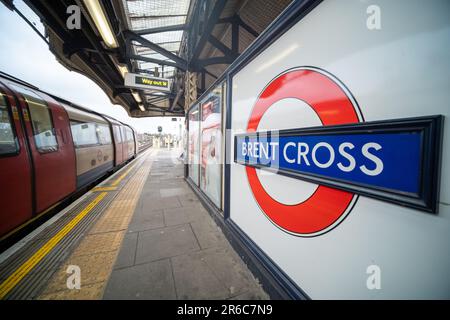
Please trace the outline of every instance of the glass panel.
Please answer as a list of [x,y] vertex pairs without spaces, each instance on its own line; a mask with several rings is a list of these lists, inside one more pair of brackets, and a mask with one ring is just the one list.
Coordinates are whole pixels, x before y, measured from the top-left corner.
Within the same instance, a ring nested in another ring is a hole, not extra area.
[[191,109],[189,113],[189,134],[188,139],[188,160],[189,176],[195,184],[199,185],[199,133],[199,109],[197,105]]
[[50,111],[45,101],[38,95],[34,92],[26,88],[17,85],[9,84],[13,87],[21,94],[27,103],[30,114],[34,138],[38,152],[51,152],[57,150],[58,145]]
[[120,132],[120,128],[117,126],[113,126],[114,129],[115,139],[117,143],[121,143],[122,141],[121,133]]
[[126,130],[125,127],[121,127],[122,139],[125,143],[127,140]]
[[143,37],[152,42],[157,44],[161,43],[174,42],[180,42],[183,34],[183,31],[165,31],[167,32],[163,32],[145,35]]
[[182,16],[156,17],[153,19],[134,19],[131,21],[132,27],[133,30],[150,29],[152,28],[168,26],[173,25],[177,25],[185,23],[186,17],[181,15]]
[[24,97],[28,104],[31,120],[36,147],[39,152],[51,152],[56,151],[58,146],[50,112],[45,101],[41,99],[36,95],[32,95],[24,94]]
[[131,141],[132,139],[132,134],[130,129],[128,128],[126,128],[126,139],[127,141]]
[[109,126],[105,125],[96,124],[97,128],[96,129],[98,137],[99,143],[103,145],[107,145],[112,143],[110,130]]
[[218,208],[221,208],[222,190],[222,87],[220,84],[211,92],[201,105],[201,152],[200,175],[200,187],[209,198],[215,203]]
[[17,140],[14,134],[13,128],[11,123],[11,119],[9,114],[4,96],[0,92],[0,155],[15,153],[18,151],[18,145]]
[[181,0],[177,1],[169,0],[159,0],[155,1],[141,0],[134,0],[132,1],[125,1],[125,7],[131,22],[131,26],[133,30],[144,29],[164,26],[181,24],[185,23],[187,13],[189,8],[190,0]]
[[83,123],[79,122],[71,121],[71,130],[75,146],[76,147],[82,147],[95,145],[99,143],[98,137],[96,133],[96,123]]

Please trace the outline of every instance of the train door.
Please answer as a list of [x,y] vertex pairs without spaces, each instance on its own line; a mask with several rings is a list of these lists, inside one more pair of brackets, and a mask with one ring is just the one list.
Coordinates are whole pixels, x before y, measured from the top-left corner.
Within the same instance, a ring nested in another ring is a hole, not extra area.
[[121,134],[120,126],[113,124],[112,127],[113,127],[113,131],[115,144],[115,157],[116,161],[115,164],[116,166],[121,164],[124,160],[123,155],[123,142]]
[[128,158],[130,158],[134,157],[134,153],[135,149],[134,146],[134,142],[132,130],[128,127],[126,129],[126,133],[128,148]]
[[26,139],[20,119],[15,99],[8,90],[0,84],[0,191],[0,201],[2,209],[0,212],[0,238],[30,218],[33,212],[32,203],[32,171],[30,155],[27,149]]
[[66,112],[51,97],[45,96],[48,102],[40,95],[31,90],[18,85],[11,85],[19,94],[19,99],[32,156],[34,167],[36,212],[40,213],[51,207],[76,190],[76,186],[75,155],[69,127],[69,120]]
[[138,145],[138,135],[136,131],[134,130],[132,130],[134,143],[133,142],[134,150],[134,156],[136,157],[138,153],[139,148]]
[[122,140],[122,153],[123,161],[127,161],[129,159],[128,152],[128,144],[126,132],[126,127],[122,125],[121,124],[120,128]]

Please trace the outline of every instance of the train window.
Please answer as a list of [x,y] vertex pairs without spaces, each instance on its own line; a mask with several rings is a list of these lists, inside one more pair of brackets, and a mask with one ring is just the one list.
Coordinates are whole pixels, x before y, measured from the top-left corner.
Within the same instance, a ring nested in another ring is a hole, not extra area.
[[98,136],[96,130],[96,123],[86,123],[71,121],[70,124],[74,143],[77,148],[81,147],[85,147],[99,144]]
[[114,129],[114,133],[115,139],[117,143],[121,143],[122,141],[121,133],[120,131],[120,127],[116,126],[113,126]]
[[133,135],[131,129],[127,128],[126,127],[127,141],[133,141]]
[[110,144],[112,143],[110,129],[109,127],[110,126],[97,124],[97,126],[96,130],[100,144],[105,145]]
[[33,134],[37,150],[41,153],[48,152],[52,152],[58,150],[58,145],[50,111],[46,102],[37,94],[33,91],[18,85],[10,84],[13,87],[22,95],[28,105],[29,113],[30,111],[32,130],[33,128]]
[[125,127],[121,126],[120,129],[122,140],[124,142],[128,141],[127,140],[126,136]]
[[58,146],[57,142],[54,128],[51,116],[50,111],[45,101],[36,95],[23,94],[29,108],[34,138],[36,145],[37,150],[40,152],[52,152],[57,150]]
[[14,134],[13,127],[11,122],[11,118],[9,113],[4,96],[0,92],[0,155],[14,154],[18,152],[18,143],[17,139]]

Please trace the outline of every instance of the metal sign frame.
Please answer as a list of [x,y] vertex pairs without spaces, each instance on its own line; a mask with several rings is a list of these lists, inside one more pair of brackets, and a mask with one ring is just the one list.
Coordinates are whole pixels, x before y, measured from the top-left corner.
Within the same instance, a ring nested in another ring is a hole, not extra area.
[[414,194],[408,194],[398,191],[334,178],[307,172],[301,172],[280,168],[275,168],[262,164],[241,162],[237,158],[237,142],[239,138],[250,137],[258,139],[261,134],[266,139],[271,136],[271,131],[245,133],[235,135],[234,152],[234,162],[244,165],[274,172],[278,174],[351,192],[373,198],[432,213],[437,213],[438,203],[441,150],[442,139],[443,115],[432,116],[360,123],[351,125],[325,126],[275,131],[278,136],[292,136],[354,134],[362,133],[369,134],[419,131],[422,136],[420,150],[420,166],[419,170],[420,180],[419,185],[420,191]]
[[130,73],[126,73],[124,79],[124,83],[126,87],[136,88],[143,89],[160,91],[167,92],[171,92],[171,80],[163,78],[147,76],[140,74]]

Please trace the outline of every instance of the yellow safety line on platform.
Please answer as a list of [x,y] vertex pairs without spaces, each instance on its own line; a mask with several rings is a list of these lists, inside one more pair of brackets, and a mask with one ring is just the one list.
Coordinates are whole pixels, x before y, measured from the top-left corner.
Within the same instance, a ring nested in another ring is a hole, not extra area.
[[0,299],[3,299],[25,276],[48,254],[70,231],[93,209],[107,194],[106,192],[102,192],[87,206],[62,229],[54,236],[43,246],[30,258],[24,263],[0,285]]
[[[55,299],[59,300],[70,299],[101,299],[111,273],[122,243],[123,239],[132,217],[151,168],[152,163],[152,159],[147,157],[153,153],[148,153],[142,162],[139,162],[139,168],[126,184],[124,187],[118,190],[118,194],[105,210],[101,216],[84,236],[70,256],[52,277],[47,284],[45,289],[41,292],[37,299],[51,300]],[[67,288],[66,281],[66,273],[67,265],[77,265],[87,275],[83,280],[83,285],[81,290],[72,290]]]
[[[137,164],[134,164],[128,169],[112,183],[111,184],[110,186],[113,187],[117,186],[128,174],[136,165]],[[153,150],[150,150],[149,154],[147,156],[153,152]]]
[[112,183],[111,186],[114,187],[118,185],[128,174],[135,166],[135,164],[133,165],[128,169]]
[[116,187],[100,186],[99,187],[95,187],[92,189],[90,190],[93,192],[101,192],[116,191],[117,189]]

